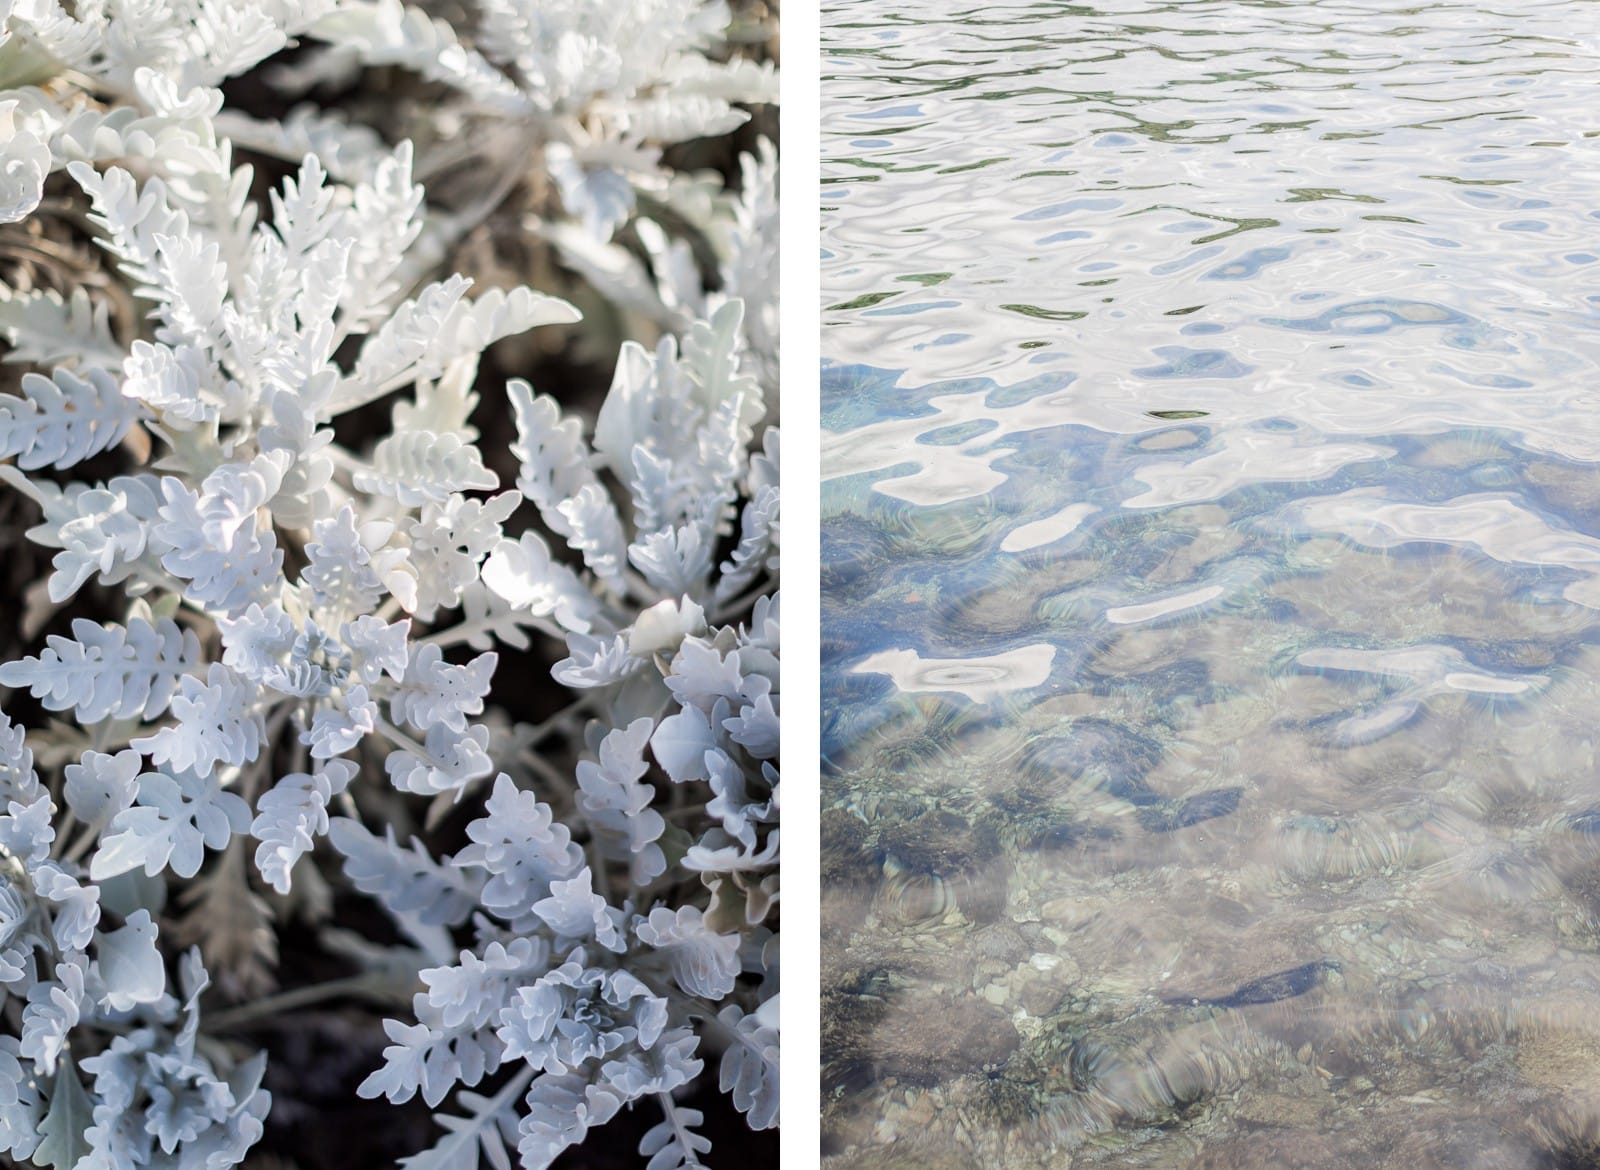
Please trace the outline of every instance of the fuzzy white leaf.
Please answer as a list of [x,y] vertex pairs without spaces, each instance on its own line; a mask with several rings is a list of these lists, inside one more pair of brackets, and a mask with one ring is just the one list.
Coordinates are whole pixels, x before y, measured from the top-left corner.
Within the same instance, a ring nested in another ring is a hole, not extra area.
[[219,407],[210,391],[215,367],[205,351],[193,345],[181,345],[177,348],[136,340],[123,364],[124,378],[122,392],[128,398],[143,403],[164,423],[179,429],[189,429],[219,416]]
[[247,832],[250,821],[249,807],[237,794],[223,790],[215,775],[201,776],[188,770],[174,774],[146,773],[140,777],[137,804],[116,815],[90,864],[90,875],[96,882],[139,867],[150,877],[169,867],[180,877],[193,877],[199,870],[206,848],[217,851],[226,847],[233,833]]
[[698,1156],[710,1151],[712,1144],[710,1140],[694,1132],[691,1127],[703,1124],[703,1114],[697,1110],[669,1106],[676,1114],[646,1132],[640,1143],[639,1153],[648,1159],[645,1170],[699,1170],[703,1166]]
[[635,446],[648,448],[654,436],[657,442],[673,441],[680,444],[696,423],[687,388],[676,376],[676,345],[672,337],[664,337],[653,354],[634,342],[625,340],[619,352],[610,388],[595,422],[593,446],[617,475],[632,484]]
[[646,658],[656,655],[674,656],[687,637],[702,635],[706,633],[704,608],[686,597],[681,602],[669,599],[659,602],[640,613],[627,635],[629,652],[636,657]]
[[0,805],[9,805],[12,801],[24,805],[31,804],[42,796],[43,792],[34,764],[33,752],[27,746],[24,728],[13,723],[4,713],[0,711]]
[[438,725],[458,732],[466,730],[468,716],[481,714],[498,657],[492,653],[478,655],[465,665],[455,665],[444,660],[439,645],[424,643],[412,648],[411,657],[399,686],[390,693],[389,702],[392,717],[424,732]]
[[162,479],[163,502],[155,535],[169,547],[162,555],[162,566],[175,576],[190,583],[184,594],[196,604],[233,615],[253,604],[269,600],[282,583],[282,554],[271,531],[259,528],[256,512],[277,492],[286,461],[263,455],[246,465],[224,465],[207,478],[198,495],[173,476]]
[[51,711],[73,709],[82,722],[93,723],[110,717],[152,720],[165,711],[181,678],[198,665],[201,645],[193,631],[180,629],[168,618],[153,624],[136,617],[125,627],[103,627],[85,619],[74,619],[72,639],[51,634],[43,654],[0,666],[0,684],[16,687],[25,686]]
[[559,503],[555,509],[563,521],[560,529],[567,538],[570,546],[580,552],[587,566],[604,582],[617,592],[624,590],[623,571],[624,547],[626,539],[616,508],[609,494],[597,483],[586,484],[573,496]]
[[157,283],[154,288],[140,291],[162,302],[162,317],[168,333],[162,340],[182,339],[193,346],[221,350],[225,348],[220,327],[224,301],[228,288],[228,275],[219,244],[198,234],[175,235],[156,233],[153,238],[156,246],[155,268]]
[[507,382],[507,393],[513,407],[518,437],[512,448],[522,467],[516,487],[543,511],[574,495],[586,485],[599,482],[589,466],[591,455],[582,435],[582,425],[577,418],[562,416],[560,405],[548,395],[535,395],[528,383],[519,378]]
[[720,1071],[721,1090],[730,1093],[735,1106],[745,1114],[752,1129],[760,1130],[777,1125],[779,1116],[779,1072],[778,996],[774,995],[755,1012],[745,1016],[735,1004],[725,1007],[719,1014],[719,1019],[734,1031],[738,1041],[730,1045],[724,1055]]
[[351,409],[421,376],[416,366],[437,343],[445,323],[471,283],[466,277],[454,275],[444,281],[429,285],[414,298],[404,301],[364,343],[353,374],[342,382],[329,408],[336,411]]
[[32,484],[46,513],[44,523],[28,531],[28,536],[38,544],[62,549],[53,559],[54,570],[47,589],[51,600],[59,604],[74,595],[97,571],[102,583],[113,584],[126,578],[146,550],[159,509],[155,480],[148,476],[118,476],[103,485],[69,484],[64,491],[43,483]]
[[698,708],[687,707],[662,720],[651,738],[651,747],[658,761],[671,779],[678,783],[706,779],[708,775],[705,755],[716,747],[716,737],[706,716]]
[[696,321],[683,339],[681,350],[670,336],[663,338],[653,355],[627,342],[619,355],[611,389],[595,423],[595,447],[628,486],[634,498],[637,528],[650,533],[687,519],[713,527],[720,526],[722,509],[729,503],[755,425],[764,413],[759,383],[738,369],[743,305],[735,299],[720,306],[709,320]]
[[417,507],[427,502],[442,503],[455,493],[467,490],[492,490],[498,486],[498,476],[483,465],[481,453],[457,434],[415,430],[391,435],[380,442],[374,452],[372,469],[355,472],[354,483],[361,490],[391,497],[407,507]]
[[421,518],[409,526],[410,546],[408,559],[418,576],[416,615],[427,621],[437,609],[457,607],[464,592],[480,580],[480,563],[502,537],[503,524],[521,502],[520,492],[504,492],[485,500],[453,495],[442,504],[425,505]]
[[340,638],[355,657],[354,668],[361,679],[369,685],[376,684],[385,675],[398,682],[405,676],[408,660],[408,638],[411,624],[409,618],[389,624],[374,615],[364,615],[342,626]]
[[460,793],[473,782],[487,777],[495,770],[488,752],[489,732],[486,727],[478,726],[456,731],[441,723],[429,728],[422,746],[424,755],[404,748],[390,753],[386,761],[386,769],[393,784],[402,791],[431,796],[446,792]]
[[36,209],[42,197],[44,182],[51,169],[51,153],[48,145],[29,132],[17,128],[13,123],[13,112],[18,103],[14,100],[0,101],[0,141],[6,141],[5,151],[0,156],[0,223],[13,223],[24,219]]
[[617,228],[627,221],[635,206],[634,187],[626,175],[608,166],[587,166],[575,158],[570,147],[562,143],[552,143],[545,151],[546,167],[556,181],[565,209],[580,220],[591,237],[600,241],[609,240]]
[[261,843],[255,854],[256,864],[263,878],[281,894],[287,894],[291,886],[290,873],[296,861],[313,847],[316,838],[326,833],[329,826],[327,807],[333,796],[344,791],[357,773],[356,763],[334,758],[315,774],[293,773],[280,779],[274,787],[260,797],[250,831]]
[[352,204],[349,221],[353,226],[347,277],[339,294],[339,303],[353,326],[366,321],[396,292],[396,276],[409,248],[421,231],[422,187],[412,181],[412,146],[408,140],[375,167],[371,179],[358,185],[351,194]]
[[696,322],[682,340],[682,360],[687,376],[695,388],[697,403],[708,417],[726,403],[736,404],[740,428],[741,446],[749,441],[751,428],[760,420],[763,411],[760,387],[753,378],[741,372],[739,360],[740,334],[744,311],[742,302],[731,300],[717,308],[709,319]]
[[100,976],[107,988],[101,1002],[110,1010],[117,1012],[128,1011],[137,1005],[157,1003],[165,993],[166,974],[164,965],[156,944],[157,928],[148,911],[140,909],[129,915],[121,929],[97,935],[96,950]]
[[361,525],[353,507],[347,503],[336,516],[317,519],[313,524],[314,539],[306,544],[307,566],[301,571],[301,581],[310,587],[314,604],[337,615],[364,614],[375,606],[384,589],[372,551],[386,541],[393,527],[386,525]]
[[631,884],[642,887],[666,870],[666,862],[660,846],[656,844],[666,825],[661,815],[649,807],[655,796],[654,788],[641,780],[649,768],[643,754],[655,725],[652,719],[644,716],[606,734],[597,751],[598,761],[579,761],[575,772],[579,787],[578,803],[604,858],[629,862]]
[[628,559],[654,588],[669,596],[700,593],[711,570],[714,549],[703,526],[690,522],[675,528],[646,533],[629,546]]
[[570,829],[555,821],[551,809],[531,792],[520,790],[503,772],[497,776],[492,792],[485,804],[485,815],[470,823],[466,831],[472,843],[454,857],[455,866],[480,868],[489,876],[481,895],[484,907],[512,922],[525,919],[534,903],[549,894],[552,882],[570,878],[582,868],[583,853],[571,839]]
[[713,137],[728,134],[748,121],[749,115],[720,98],[696,93],[678,94],[656,95],[628,103],[616,112],[614,119],[619,130],[637,138],[665,143],[684,142],[694,138]]
[[84,288],[75,288],[68,300],[52,289],[17,291],[0,285],[0,334],[10,348],[0,359],[6,362],[46,366],[69,363],[113,370],[123,359],[123,353],[112,334],[109,323],[109,302],[92,300]]
[[703,55],[682,59],[673,75],[673,92],[683,94],[691,93],[713,96],[728,101],[750,104],[776,103],[779,96],[779,75],[774,63],[736,56],[722,62]]
[[136,778],[142,769],[142,756],[134,749],[125,749],[113,755],[92,751],[85,753],[80,762],[65,766],[64,797],[68,807],[84,824],[104,823],[133,804],[137,791]]
[[526,610],[534,617],[550,616],[561,626],[576,633],[588,632],[601,608],[600,603],[568,567],[553,560],[548,547],[538,533],[527,530],[517,542],[502,539],[492,550],[483,567],[482,581],[515,610]]
[[465,922],[478,903],[476,887],[459,870],[435,863],[415,840],[408,849],[396,844],[392,827],[386,830],[387,838],[377,838],[358,822],[347,818],[334,818],[329,821],[328,836],[335,849],[345,858],[344,872],[359,891],[379,899],[393,914],[416,915],[422,923],[435,926],[456,926]]
[[562,299],[518,285],[509,290],[491,289],[475,299],[458,301],[442,327],[440,342],[420,367],[426,376],[435,377],[458,357],[480,353],[495,341],[544,325],[573,324],[582,318],[576,308]]
[[394,0],[349,0],[317,23],[313,31],[319,38],[358,50],[364,60],[373,65],[398,65],[414,70],[425,77],[452,86],[494,108],[510,114],[525,113],[530,106],[514,84],[476,52],[462,45],[447,22],[431,18],[427,13]]
[[84,959],[81,955],[67,958],[55,965],[54,978],[39,981],[27,992],[27,1005],[22,1014],[19,1054],[30,1060],[46,1075],[53,1074],[65,1050],[69,1033],[78,1023],[86,1005]]
[[146,414],[139,404],[124,397],[112,374],[90,366],[82,376],[60,366],[48,378],[32,372],[23,375],[21,387],[24,396],[0,395],[0,458],[15,458],[18,467],[31,470],[47,466],[68,468],[117,444]]
[[534,902],[531,911],[555,933],[558,947],[576,941],[592,939],[609,950],[619,953],[626,951],[626,940],[620,924],[621,912],[607,903],[606,899],[594,891],[592,870],[585,866],[571,879],[550,881],[550,895]]
[[327,172],[318,154],[307,153],[302,156],[297,174],[284,179],[281,192],[271,192],[269,196],[273,210],[273,229],[283,245],[285,261],[290,267],[302,262],[333,233],[344,226],[344,213],[337,205],[335,190],[327,185]]
[[218,136],[228,138],[235,146],[293,162],[313,155],[332,178],[353,183],[370,179],[375,164],[387,152],[383,141],[370,127],[347,120],[340,112],[304,103],[290,110],[280,118],[256,119],[236,109],[223,109],[212,120]]
[[581,426],[576,419],[562,417],[558,404],[546,395],[534,396],[527,383],[512,379],[507,388],[515,413],[518,435],[513,451],[522,466],[516,487],[538,507],[546,524],[584,554],[585,562],[609,586],[620,591],[622,563],[626,539],[614,504],[589,466],[590,453],[581,436]]
[[358,685],[347,689],[341,705],[319,708],[314,714],[311,726],[301,736],[302,742],[308,745],[312,759],[324,760],[353,750],[368,736],[375,732],[379,718],[378,705],[370,698],[366,687]]
[[720,567],[720,576],[714,592],[714,600],[721,604],[735,598],[753,583],[761,573],[767,569],[775,547],[780,504],[779,492],[776,486],[764,486],[756,494],[755,498],[743,507],[740,540],[728,559]]
[[[222,339],[202,325],[225,287],[207,289],[204,282],[215,279],[220,261],[216,244],[200,234],[185,212],[169,205],[167,185],[158,177],[139,185],[128,171],[112,166],[101,175],[84,162],[72,162],[67,170],[92,199],[92,219],[107,235],[106,246],[119,260],[121,269],[135,282],[137,294],[156,303],[165,327],[157,336],[163,341],[185,341],[208,348],[222,345]],[[190,294],[200,294],[206,299],[190,302]]]
[[524,1170],[545,1170],[563,1150],[584,1140],[589,1130],[610,1120],[622,1107],[623,1099],[607,1086],[591,1083],[585,1074],[567,1074],[538,1076],[526,1095],[526,1113],[519,1124],[519,1152]]
[[630,678],[643,668],[647,660],[630,653],[628,634],[624,633],[607,638],[598,638],[574,632],[568,636],[569,656],[552,667],[552,676],[567,686],[579,689],[610,686]]
[[148,736],[132,740],[132,746],[148,754],[156,765],[208,773],[218,761],[237,766],[254,761],[265,738],[265,728],[257,705],[258,689],[222,663],[211,663],[204,681],[190,675],[181,679],[180,692],[170,703],[177,722]]
[[544,225],[543,231],[564,262],[616,307],[639,314],[673,333],[689,327],[702,298],[701,276],[690,246],[682,240],[669,240],[653,221],[636,217],[634,226],[652,261],[648,265],[627,248],[614,242],[599,242],[578,226],[555,220]]
[[[7,803],[5,812],[0,815],[0,848],[31,869],[35,868],[48,857],[56,834],[51,822],[55,811],[52,799],[41,790],[29,800],[12,800]],[[8,972],[7,979],[17,978],[16,972]]]
[[70,1054],[63,1053],[54,1075],[48,1111],[38,1125],[39,1142],[32,1155],[34,1164],[51,1167],[55,1170],[71,1170],[92,1153],[84,1132],[92,1125],[93,1101],[84,1089]]
[[[434,1114],[434,1120],[447,1132],[443,1138],[428,1150],[400,1159],[400,1170],[479,1170],[480,1158],[493,1170],[510,1170],[506,1133],[510,1129],[515,1115],[512,1107],[516,1093],[503,1090],[491,1099],[469,1090],[461,1090],[456,1096],[457,1106],[468,1111],[465,1116],[441,1113]],[[514,1078],[509,1087],[513,1090],[521,1089],[521,1081]]]
[[293,622],[278,604],[264,607],[252,604],[236,617],[217,619],[223,645],[222,662],[244,678],[263,683],[270,677],[281,675],[284,670],[283,660],[291,653],[298,632]]
[[701,909],[685,905],[676,911],[661,907],[653,909],[647,919],[638,922],[634,930],[640,940],[667,956],[674,980],[687,994],[715,1001],[727,996],[733,989],[741,968],[738,951],[742,939],[738,933],[715,933],[705,921]]
[[74,873],[69,873],[56,862],[42,861],[34,865],[32,872],[36,894],[52,903],[51,935],[61,953],[81,952],[89,946],[100,919],[100,887],[91,881],[85,882],[77,876],[78,867],[74,866]]

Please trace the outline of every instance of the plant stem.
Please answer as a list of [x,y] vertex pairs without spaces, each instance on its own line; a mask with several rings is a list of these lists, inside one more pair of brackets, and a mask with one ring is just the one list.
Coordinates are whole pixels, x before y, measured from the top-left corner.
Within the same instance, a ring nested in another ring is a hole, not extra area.
[[673,1129],[677,1144],[686,1160],[681,1165],[687,1170],[703,1170],[703,1165],[695,1154],[694,1148],[689,1141],[689,1134],[669,1093],[661,1092],[656,1094],[666,1117]]
[[396,746],[408,751],[443,771],[449,771],[449,765],[441,760],[420,743],[406,733],[385,720],[379,719],[375,721],[375,728]]
[[715,624],[725,624],[733,617],[743,612],[763,596],[771,592],[773,588],[773,581],[763,578],[760,582],[736,597],[718,605],[709,620]]
[[[430,644],[445,647],[467,641],[476,634],[491,631],[507,616],[503,614],[460,623],[417,640],[416,644]],[[565,633],[552,622],[536,618],[522,618],[513,616],[517,624],[533,628],[557,641],[565,642]]]
[[558,791],[571,792],[576,786],[573,779],[563,774],[541,758],[531,752],[524,752],[521,757],[527,766]]
[[248,1002],[207,1016],[205,1020],[207,1030],[225,1030],[251,1025],[265,1016],[302,1007],[328,999],[346,996],[386,1001],[384,980],[371,974],[363,974],[295,988]]

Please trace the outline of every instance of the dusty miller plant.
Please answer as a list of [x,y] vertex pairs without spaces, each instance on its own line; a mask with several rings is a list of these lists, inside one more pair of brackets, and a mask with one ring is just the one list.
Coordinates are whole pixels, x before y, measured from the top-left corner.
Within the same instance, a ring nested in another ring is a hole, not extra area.
[[[360,1095],[435,1106],[442,1139],[407,1167],[542,1166],[626,1108],[657,1111],[639,1150],[651,1170],[697,1165],[710,1144],[674,1093],[710,1075],[756,1129],[778,1122],[779,617],[776,392],[776,153],[761,141],[732,197],[661,165],[662,146],[737,126],[736,100],[771,99],[770,69],[706,56],[730,20],[726,8],[693,0],[481,0],[466,28],[389,0],[0,0],[0,223],[63,208],[95,237],[142,316],[123,329],[88,291],[0,285],[0,332],[12,377],[0,399],[0,478],[37,507],[30,539],[54,552],[39,603],[61,629],[0,669],[0,683],[47,717],[0,728],[0,1153],[45,1167],[218,1169],[242,1162],[270,1115],[263,1056],[228,1026],[287,1005],[297,992],[215,1011],[208,945],[178,946],[168,896],[212,918],[259,923],[253,954],[224,956],[228,966],[271,965],[273,917],[291,912],[326,925],[334,879],[381,904],[404,941],[381,943],[327,925],[324,939],[358,969],[341,987],[404,996]],[[579,321],[570,302],[521,286],[472,294],[465,276],[439,274],[439,258],[488,208],[430,212],[411,143],[306,107],[277,119],[233,112],[219,87],[300,39],[313,50],[266,69],[285,90],[374,65],[401,65],[452,88],[468,116],[529,136],[568,214],[532,224],[606,295],[661,326],[653,344],[623,343],[609,391],[592,423],[522,379],[505,385],[515,433],[485,436],[473,424],[484,351],[505,337]],[[569,704],[535,726],[499,711],[501,652],[563,643],[553,674]],[[694,208],[715,272],[637,211],[644,195]],[[408,801],[427,826],[457,818],[461,844],[439,852],[383,823]],[[265,197],[235,148],[295,161]],[[121,599],[115,621],[98,621],[84,590]]]

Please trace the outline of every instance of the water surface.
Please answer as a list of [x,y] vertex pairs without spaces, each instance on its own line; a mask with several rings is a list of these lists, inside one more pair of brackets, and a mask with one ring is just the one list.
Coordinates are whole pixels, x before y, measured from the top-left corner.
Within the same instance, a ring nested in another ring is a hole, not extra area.
[[1550,1168],[1600,1166],[1600,127],[1600,4],[1587,0],[1412,5],[1294,0],[1074,5],[884,0],[824,5],[823,238],[824,1132],[830,1166]]

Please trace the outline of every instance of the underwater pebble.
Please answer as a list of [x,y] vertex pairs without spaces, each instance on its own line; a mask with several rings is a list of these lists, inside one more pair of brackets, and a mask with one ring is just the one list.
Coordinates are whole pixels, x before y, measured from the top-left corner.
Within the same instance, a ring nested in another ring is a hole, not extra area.
[[1028,944],[1021,931],[1006,922],[981,929],[974,938],[974,950],[984,957],[1015,963],[1027,950]]
[[1505,952],[1506,961],[1517,966],[1533,966],[1548,960],[1555,951],[1555,945],[1550,939],[1534,935],[1528,935],[1512,940],[1507,946]]
[[994,981],[1005,977],[1011,969],[1011,965],[994,959],[986,959],[979,962],[975,969],[974,986],[987,982]]
[[1282,1093],[1267,1093],[1243,1099],[1237,1109],[1237,1116],[1248,1122],[1275,1127],[1304,1126],[1314,1125],[1319,1119],[1322,1112],[1322,1102]]
[[1030,1016],[1043,1017],[1053,1014],[1066,998],[1067,987],[1051,982],[1033,980],[1024,985],[1018,997],[1021,1006]]

